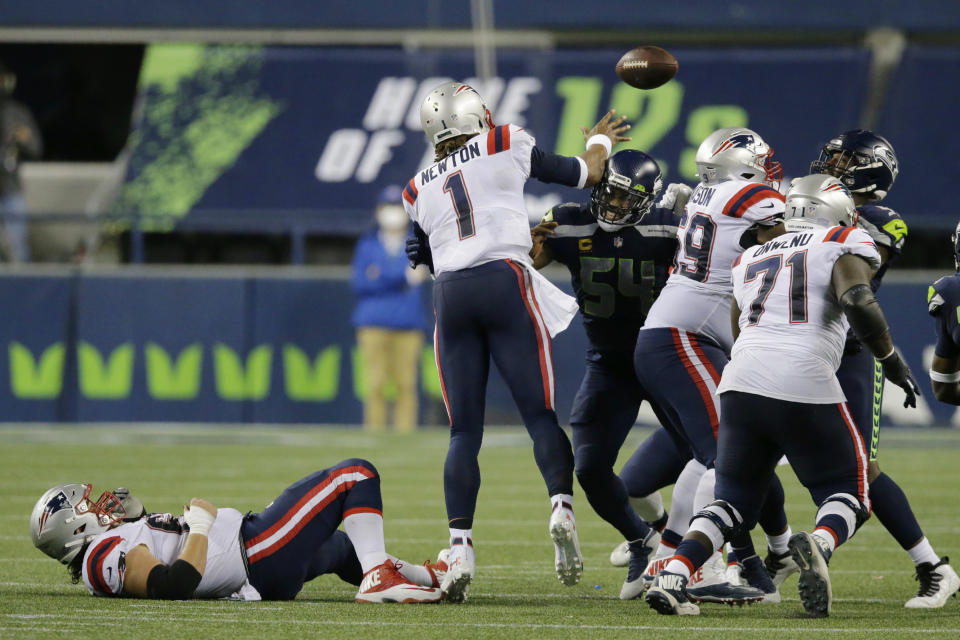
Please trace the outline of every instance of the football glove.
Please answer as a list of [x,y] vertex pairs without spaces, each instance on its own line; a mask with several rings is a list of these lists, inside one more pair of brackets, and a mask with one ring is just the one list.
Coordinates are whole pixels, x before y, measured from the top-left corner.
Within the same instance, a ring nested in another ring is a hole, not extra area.
[[916,407],[916,398],[920,393],[920,389],[898,348],[894,348],[893,352],[884,358],[878,360],[880,361],[885,378],[903,389],[906,393],[906,397],[904,401],[904,407]]
[[434,274],[434,269],[431,251],[428,238],[426,234],[417,223],[414,223],[413,230],[413,235],[408,238],[405,245],[405,252],[412,268],[422,264],[426,265],[429,269],[431,274]]
[[692,193],[693,189],[687,185],[682,183],[671,183],[665,189],[658,206],[664,208],[670,208],[678,215],[682,215],[683,210],[688,200]]

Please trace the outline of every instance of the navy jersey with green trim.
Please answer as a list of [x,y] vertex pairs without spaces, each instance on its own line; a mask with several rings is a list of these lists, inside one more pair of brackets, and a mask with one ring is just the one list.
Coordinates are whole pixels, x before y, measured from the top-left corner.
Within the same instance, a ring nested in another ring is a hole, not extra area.
[[942,277],[928,288],[928,311],[936,320],[936,332],[937,340],[935,354],[940,357],[947,358],[953,358],[960,355],[960,274]]
[[902,253],[908,231],[906,223],[898,213],[889,207],[873,204],[860,205],[857,210],[860,217],[859,224],[871,237],[877,245],[886,248],[889,254],[887,260],[874,275],[871,281],[871,288],[875,293],[879,288],[883,277],[887,269],[894,259]]
[[565,265],[571,273],[572,283],[591,345],[600,349],[628,349],[632,353],[637,335],[650,307],[665,284],[674,259],[677,243],[676,237],[679,218],[669,209],[653,208],[638,225],[625,227],[618,232],[609,232],[600,228],[588,205],[568,203],[555,206],[544,218],[544,222],[557,221],[558,227],[545,243],[553,259]]

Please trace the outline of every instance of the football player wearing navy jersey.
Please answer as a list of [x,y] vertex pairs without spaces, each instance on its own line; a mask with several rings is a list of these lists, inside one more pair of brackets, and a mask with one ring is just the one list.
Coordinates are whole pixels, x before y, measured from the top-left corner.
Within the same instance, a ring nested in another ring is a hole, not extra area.
[[[870,494],[874,514],[908,554],[915,565],[920,586],[917,595],[906,602],[906,608],[940,608],[960,586],[960,582],[945,558],[939,557],[923,533],[905,494],[898,484],[880,469],[877,459],[884,378],[880,364],[851,332],[837,374],[854,420],[868,446]],[[823,146],[818,160],[811,164],[811,173],[826,173],[839,179],[852,192],[859,216],[858,226],[865,230],[876,244],[881,255],[881,265],[871,280],[871,289],[876,292],[889,265],[901,254],[908,231],[907,224],[895,210],[876,204],[885,198],[898,175],[899,163],[891,142],[874,132],[858,129],[841,133]],[[766,562],[777,584],[790,573],[775,554],[769,554]],[[943,581],[947,573],[951,578]]]
[[[636,420],[641,403],[650,399],[637,382],[633,367],[633,348],[650,306],[666,282],[675,252],[678,217],[671,208],[653,206],[662,190],[661,171],[653,158],[638,150],[622,150],[608,159],[604,175],[593,190],[589,204],[566,203],[549,210],[535,230],[534,266],[540,268],[554,260],[568,267],[589,343],[585,372],[571,411],[576,474],[593,509],[620,532],[629,545],[629,570],[620,598],[633,599],[641,594],[640,578],[658,538],[656,530],[648,526],[631,507],[626,486],[613,470],[619,450]],[[658,450],[646,459],[657,461],[656,469],[643,469],[648,488],[642,496],[673,483],[691,456],[686,444],[655,436],[646,443]],[[669,188],[672,201],[683,185]],[[663,421],[659,408],[653,404],[654,413]]]
[[960,312],[956,312],[960,307],[960,223],[952,235],[954,258],[957,273],[939,279],[928,288],[928,312],[936,319],[936,347],[930,373],[931,382],[934,394],[937,400],[954,405],[960,405]]

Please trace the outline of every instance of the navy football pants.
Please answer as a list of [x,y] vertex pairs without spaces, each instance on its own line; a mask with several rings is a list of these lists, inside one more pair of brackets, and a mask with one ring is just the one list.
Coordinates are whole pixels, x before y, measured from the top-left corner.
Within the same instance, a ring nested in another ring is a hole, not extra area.
[[[577,477],[591,505],[600,516],[620,531],[626,540],[642,539],[648,529],[629,505],[627,488],[623,480],[614,473],[613,468],[622,444],[635,422],[641,402],[647,397],[637,382],[633,367],[632,353],[620,354],[591,350],[588,354],[585,373],[574,401],[571,417]],[[667,461],[675,460],[679,455],[668,436],[665,441],[669,448],[665,456]],[[685,463],[681,463],[675,473],[660,486],[672,484]],[[660,417],[659,407],[651,403],[655,413]],[[641,495],[650,493],[659,486]]]
[[871,352],[865,346],[859,353],[843,357],[836,375],[846,398],[850,412],[867,448],[870,461],[877,458],[879,439],[879,423],[884,381],[882,370]]
[[330,468],[313,473],[290,486],[260,513],[247,513],[242,524],[241,533],[248,560],[250,582],[265,600],[286,600],[294,598],[306,582],[322,574],[334,573],[351,584],[360,585],[363,573],[352,544],[346,534],[337,530],[343,519],[353,513],[382,513],[379,475],[372,463],[361,459],[347,459]]
[[444,467],[444,483],[447,512],[452,527],[467,528],[471,527],[480,485],[480,473],[477,459],[482,442],[486,389],[491,357],[508,386],[534,444],[534,457],[547,486],[549,495],[573,493],[573,455],[569,440],[559,425],[554,408],[554,384],[551,345],[528,275],[521,267],[509,260],[497,260],[476,267],[439,274],[433,289],[436,317],[435,350],[443,395],[451,425],[451,439]]
[[796,475],[818,506],[829,496],[839,493],[846,493],[856,497],[868,509],[867,455],[861,438],[844,403],[832,404],[810,404],[785,401],[731,390],[721,395],[722,410],[718,444],[715,496],[730,503],[739,511],[747,528],[755,526],[770,481],[781,456],[786,454]]

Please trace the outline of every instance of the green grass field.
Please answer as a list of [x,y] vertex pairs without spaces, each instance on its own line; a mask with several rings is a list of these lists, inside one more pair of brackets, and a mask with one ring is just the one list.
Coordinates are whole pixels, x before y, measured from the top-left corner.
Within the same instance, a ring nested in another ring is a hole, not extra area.
[[[416,638],[656,638],[960,638],[960,600],[952,599],[942,611],[907,611],[902,603],[916,591],[909,559],[876,521],[871,521],[835,555],[831,566],[835,600],[830,619],[805,619],[792,578],[783,586],[783,604],[733,608],[704,604],[700,617],[660,617],[641,601],[621,602],[617,597],[626,570],[609,566],[608,557],[618,534],[594,515],[580,493],[577,497],[578,524],[587,567],[580,586],[561,586],[552,571],[553,549],[547,534],[549,507],[526,434],[520,429],[489,429],[481,456],[483,479],[475,528],[478,569],[467,604],[461,605],[354,605],[355,588],[329,576],[307,584],[297,601],[252,603],[210,601],[162,602],[92,598],[83,587],[70,584],[63,568],[31,547],[27,518],[36,499],[53,484],[70,481],[93,482],[95,492],[125,484],[153,511],[177,511],[193,495],[242,510],[260,510],[292,480],[351,456],[371,459],[382,473],[388,551],[414,563],[434,558],[447,541],[441,477],[447,439],[445,430],[431,429],[411,437],[367,435],[356,430],[175,427],[120,429],[69,426],[54,428],[0,428],[0,483],[4,497],[0,511],[0,637],[32,637],[299,638],[303,637]],[[921,523],[939,553],[960,559],[960,520],[956,498],[960,475],[955,466],[960,450],[960,431],[886,431],[881,446],[881,464],[908,492]],[[793,529],[810,528],[815,510],[788,468],[781,467]],[[646,434],[638,430],[623,449],[628,453]]]

